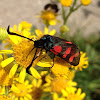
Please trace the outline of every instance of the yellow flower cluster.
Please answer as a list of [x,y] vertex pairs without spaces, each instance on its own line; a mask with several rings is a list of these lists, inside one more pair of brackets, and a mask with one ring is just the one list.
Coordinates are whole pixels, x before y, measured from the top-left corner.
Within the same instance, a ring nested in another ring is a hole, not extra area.
[[90,4],[91,2],[91,0],[81,0],[82,5],[86,6]]
[[[76,3],[77,0],[64,0],[60,0],[60,2],[63,6],[68,7],[70,7],[72,5],[73,1]],[[91,2],[91,0],[81,0],[82,5],[86,6],[90,4]]]
[[71,6],[71,5],[73,1],[74,0],[60,0],[60,3],[64,6],[68,7]]
[[[6,47],[11,48],[8,50],[0,50],[0,85],[4,87],[2,88],[1,86],[1,91],[0,93],[1,95],[7,93],[8,93],[7,96],[9,97],[4,96],[0,96],[0,100],[40,100],[40,98],[43,98],[47,95],[45,94],[52,95],[53,100],[83,100],[85,96],[85,93],[81,93],[81,89],[80,88],[78,89],[76,88],[77,84],[77,83],[73,81],[73,79],[77,70],[82,70],[82,68],[86,68],[88,67],[88,63],[86,55],[86,53],[81,52],[81,55],[79,65],[75,66],[73,66],[68,63],[59,57],[55,57],[54,61],[54,65],[52,68],[53,62],[53,61],[46,53],[44,49],[41,53],[40,50],[41,49],[38,49],[34,48],[34,42],[35,40],[40,38],[44,35],[54,35],[56,31],[56,30],[49,31],[47,27],[45,27],[44,32],[38,29],[35,30],[36,36],[35,34],[31,34],[30,29],[31,31],[32,24],[29,23],[24,21],[25,22],[21,22],[18,26],[14,24],[14,28],[10,28],[10,31],[19,35],[32,39],[32,41],[29,40],[25,38],[15,35],[8,35],[8,37],[4,42],[8,43]],[[30,67],[29,71],[31,75],[30,75],[26,73],[27,69],[31,62],[35,54],[38,55],[37,59],[34,60]],[[59,95],[59,94],[61,94],[60,98]],[[69,69],[73,68],[72,69],[72,70]],[[37,49],[37,54],[36,52]],[[5,89],[6,86],[6,91]],[[9,57],[8,55],[9,53]]]

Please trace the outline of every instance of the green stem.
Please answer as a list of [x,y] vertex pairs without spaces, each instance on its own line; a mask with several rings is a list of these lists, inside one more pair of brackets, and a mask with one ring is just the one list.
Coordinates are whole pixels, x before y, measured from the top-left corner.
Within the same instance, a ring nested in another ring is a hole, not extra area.
[[62,9],[63,21],[65,18],[65,10],[63,6],[62,5]]
[[64,25],[65,25],[68,19],[72,12],[71,10],[65,18],[64,21]]
[[45,24],[48,29],[49,25],[49,24],[47,20]]
[[76,1],[78,0],[75,0],[72,6],[71,8],[70,6],[70,10],[68,14],[65,18],[64,21],[64,26],[67,22],[69,17],[74,11],[79,10],[77,9],[81,7],[81,4],[79,5],[75,8],[73,7],[76,5]]
[[8,87],[5,87],[5,95],[8,96]]
[[79,9],[82,5],[81,3],[80,6],[79,4],[76,8],[72,9],[75,11]]

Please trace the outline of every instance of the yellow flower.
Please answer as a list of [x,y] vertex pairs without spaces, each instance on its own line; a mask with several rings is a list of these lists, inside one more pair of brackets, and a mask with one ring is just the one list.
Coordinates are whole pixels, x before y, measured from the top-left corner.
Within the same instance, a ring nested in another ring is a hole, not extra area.
[[13,84],[12,85],[9,95],[15,100],[20,100],[18,99],[23,100],[32,100],[32,98],[30,94],[32,90],[31,87],[32,89],[32,85],[30,85],[28,80],[24,81],[26,82],[21,83],[17,82]]
[[66,91],[63,91],[63,96],[65,99],[66,100],[84,100],[86,94],[85,93],[81,93],[81,89],[79,88],[76,90],[75,88],[72,92],[71,90],[73,90],[71,88],[67,88]]
[[72,0],[60,0],[60,3],[64,6],[68,7],[71,6],[72,2]]
[[41,95],[42,97],[43,89],[42,84],[42,80],[40,78],[39,80],[33,79],[32,84],[32,92],[30,93],[32,97],[32,100],[40,100]]
[[[29,29],[30,25],[27,25],[31,23],[23,22],[21,22],[18,26],[16,25],[13,26],[13,28],[10,28],[10,31],[24,36],[29,37],[31,33],[29,32],[30,28]],[[21,37],[17,36],[17,37],[13,35],[9,35],[8,33],[8,38],[7,39],[3,41],[3,43],[7,43],[5,46],[5,48],[7,48],[11,47],[12,42],[16,44],[19,44],[17,43],[21,42],[22,38],[21,40]],[[25,24],[25,23],[26,23],[26,27]]]
[[[8,86],[11,85],[14,79],[14,77],[10,78],[9,79],[9,75],[12,65],[13,64],[9,64],[9,65],[6,66],[8,67],[2,68],[1,64],[0,67],[0,85],[4,86]],[[0,65],[3,60],[3,58],[1,54],[0,57]],[[4,59],[8,58],[7,57],[7,55],[4,55]]]
[[54,61],[54,65],[51,69],[51,71],[54,76],[59,78],[60,77],[64,77],[68,79],[70,79],[70,75],[71,71],[68,69],[72,66],[64,60],[59,57],[56,57]]
[[0,95],[0,100],[13,100],[11,98],[4,95]]
[[28,21],[22,21],[20,24],[22,25],[22,29],[26,29],[26,30],[30,31],[30,30],[32,26],[32,24],[27,22]]
[[[28,41],[30,40],[14,35],[15,36],[9,35],[12,46],[12,49],[14,50],[1,50],[0,53],[13,54],[14,56],[15,57],[10,57],[1,62],[1,66],[4,67],[5,67],[9,64],[15,61],[17,62],[11,67],[11,69],[9,75],[10,78],[12,78],[15,74],[19,65],[20,65],[22,69],[21,68],[19,78],[20,82],[23,82],[24,79],[26,74],[26,69],[30,64],[32,60],[35,53],[36,49],[32,50],[34,47],[34,42],[32,41]],[[55,30],[51,31],[49,34],[48,29],[49,28],[45,28],[44,34],[39,30],[40,29],[36,30],[37,37],[35,36],[35,38],[38,38],[38,39],[44,35],[47,34],[53,35],[55,32]],[[19,30],[18,33],[15,26],[15,30],[17,31],[14,31],[18,34],[20,34],[24,36],[29,38],[30,37],[34,37],[34,36],[30,36],[30,32],[26,31],[27,30],[23,31],[22,30],[22,34]],[[32,75],[37,78],[41,78],[40,74],[34,69],[36,68],[31,67],[30,70]],[[44,55],[42,55],[42,53],[40,53],[40,50],[39,48],[37,51],[37,54],[35,55],[39,54],[39,53],[41,54],[40,55],[32,64],[32,66],[35,66]],[[20,27],[19,28],[20,30]]]
[[47,10],[45,10],[41,12],[41,19],[43,20],[44,24],[52,25],[56,25],[57,20],[56,19],[57,14],[56,13],[49,10],[50,11]]
[[37,29],[35,30],[37,37],[37,39],[39,39],[44,35],[53,35],[57,32],[56,31],[54,28],[51,32],[46,26],[44,29],[44,32],[40,31],[42,30]]
[[[52,67],[52,68],[50,68],[51,71],[53,76],[57,78],[63,77],[69,79],[67,80],[72,80],[74,78],[75,72],[76,71],[72,71],[68,69],[72,67],[72,65],[71,65],[61,58],[59,57],[55,57],[54,61],[47,55],[45,60],[45,58],[44,58],[39,62],[37,64],[38,66],[43,67]],[[54,62],[54,67],[53,65],[53,67],[52,66]]]
[[64,78],[60,78],[56,79],[56,78],[52,80],[51,83],[51,88],[53,92],[61,93],[62,91],[63,90],[64,90],[69,87],[76,86],[78,84],[75,82],[69,81]]
[[[32,34],[26,29],[28,28],[24,29],[23,28],[22,24],[19,24],[17,28],[17,25],[14,25],[13,28],[10,28],[10,31],[16,33],[20,35],[22,35],[26,37],[28,37]],[[25,39],[21,39],[23,38],[15,35],[8,35],[10,39],[10,41],[13,41],[10,43],[14,42],[12,43],[17,44],[23,40]]]
[[84,57],[86,56],[86,53],[80,52],[81,56],[80,57],[80,61],[78,65],[76,66],[72,66],[72,68],[75,67],[75,70],[78,70],[78,68],[81,72],[82,70],[82,68],[87,68],[88,66],[88,57]]
[[0,30],[0,40],[3,40],[7,38],[8,34],[6,28],[1,27]]
[[53,92],[53,94],[56,93],[62,93],[63,90],[65,90],[70,87],[75,88],[74,86],[78,85],[76,84],[78,83],[71,81],[73,80],[67,80],[66,78],[62,77],[58,78],[56,77],[52,77],[49,75],[48,74],[45,78],[45,82],[46,81],[44,85],[45,89],[45,91]]
[[0,86],[0,95],[4,95],[5,93],[5,87]]
[[91,2],[91,0],[81,0],[82,5],[86,6],[90,4]]
[[36,78],[33,79],[31,84],[32,86],[32,90],[30,94],[31,94],[32,98],[32,100],[40,100],[40,98],[44,96],[43,94],[45,90],[46,87],[44,86],[46,83],[46,79],[45,79],[48,73],[47,71],[43,71],[39,74],[41,75],[41,79],[34,79]]
[[[6,50],[0,51],[0,53],[11,53],[9,52],[13,53],[14,57],[10,57],[1,62],[1,66],[7,68],[8,68],[10,67],[7,67],[9,64],[15,61],[17,62],[12,66],[10,68],[9,76],[11,79],[15,74],[17,70],[19,64],[22,68],[20,72],[19,78],[20,82],[23,82],[24,79],[26,74],[26,68],[30,65],[31,61],[33,58],[35,52],[35,48],[28,56],[29,51],[30,53],[31,47],[33,42],[31,43],[26,40],[26,41],[23,42],[23,41],[17,45],[13,45],[13,50]],[[41,78],[41,77],[37,71],[35,70],[36,69],[31,67],[30,70],[33,76],[37,78]],[[39,60],[39,57],[33,62],[32,66],[35,66]],[[42,55],[40,58],[41,60]],[[24,44],[24,48],[23,46]],[[38,51],[39,53],[39,50]]]
[[[19,78],[20,82],[23,82],[24,79],[26,74],[26,69],[31,62],[31,61],[33,58],[35,52],[35,48],[30,54],[30,52],[32,48],[33,46],[34,48],[34,42],[30,41],[26,39],[24,39],[18,36],[12,36],[8,35],[10,36],[10,41],[13,41],[11,42],[13,50],[1,50],[0,53],[9,54],[9,53],[14,55],[14,57],[10,57],[1,62],[1,66],[7,68],[5,67],[16,60],[16,63],[11,67],[10,68],[9,77],[12,78],[15,74],[17,70],[19,64],[22,65],[22,69],[20,73]],[[42,78],[41,77],[37,71],[33,68],[31,68],[31,71],[32,75],[33,75],[38,78]],[[36,59],[36,61],[34,61],[33,65],[36,65],[37,61],[39,61],[39,59]],[[27,37],[28,36],[30,35],[26,34],[26,30],[25,32],[24,30],[25,33],[22,34]]]

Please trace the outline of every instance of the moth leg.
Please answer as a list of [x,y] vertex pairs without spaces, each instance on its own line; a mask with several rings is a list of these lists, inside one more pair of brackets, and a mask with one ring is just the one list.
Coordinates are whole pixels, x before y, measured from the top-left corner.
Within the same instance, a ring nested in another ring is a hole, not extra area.
[[53,64],[51,68],[54,66],[54,60],[55,56],[54,54],[53,60]]
[[[39,54],[37,54],[37,56],[36,56],[36,53],[37,53],[37,47],[35,53],[30,65],[26,68],[26,72],[29,74],[32,75],[29,70],[32,65],[32,64],[34,60],[37,59],[37,57],[39,57],[40,53],[42,52],[43,49],[40,50]],[[35,56],[36,56],[36,57]]]
[[[47,52],[46,50],[46,55],[40,59],[40,61],[44,58],[46,58],[48,50]],[[54,61],[55,55],[53,57],[53,63],[52,67],[50,67],[51,69],[54,65]]]
[[46,55],[45,53],[44,57],[42,57],[39,61],[43,60],[42,59],[47,57],[47,49],[46,51]]
[[27,54],[26,59],[30,53],[35,49],[33,48],[32,48],[28,55]]

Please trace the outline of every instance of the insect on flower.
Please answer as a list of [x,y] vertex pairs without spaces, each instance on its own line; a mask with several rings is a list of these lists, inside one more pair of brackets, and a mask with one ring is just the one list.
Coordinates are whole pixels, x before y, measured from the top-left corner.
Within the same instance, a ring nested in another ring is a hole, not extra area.
[[53,13],[57,13],[59,10],[57,4],[52,3],[48,3],[50,4],[45,5],[44,10],[48,10],[49,12],[49,10],[55,12]]
[[29,69],[32,65],[33,61],[40,55],[36,55],[37,53],[37,49],[40,48],[41,48],[40,52],[42,52],[43,49],[45,49],[47,54],[47,52],[52,52],[54,54],[53,59],[53,63],[52,68],[54,65],[54,60],[55,56],[58,56],[63,59],[67,62],[71,64],[72,65],[77,66],[79,64],[80,56],[80,51],[76,45],[71,42],[68,41],[60,38],[58,37],[53,36],[49,35],[45,35],[38,40],[33,41],[32,39],[28,38],[23,36],[9,31],[9,27],[11,26],[8,26],[7,32],[9,33],[7,34],[19,36],[27,39],[34,42],[34,46],[32,50],[31,49],[30,53],[35,47],[36,49],[32,62],[31,60],[31,64],[27,67],[26,71],[28,71],[26,72],[30,74],[28,70],[29,70]]

